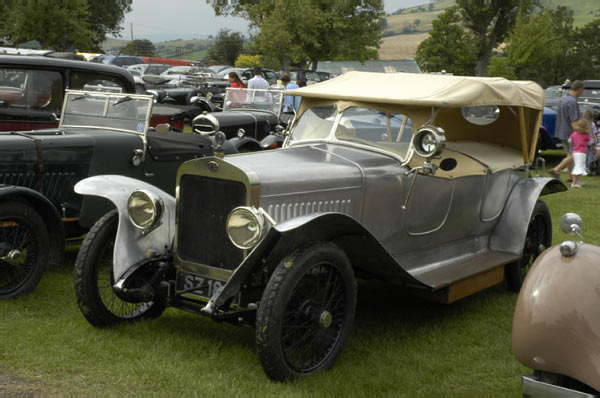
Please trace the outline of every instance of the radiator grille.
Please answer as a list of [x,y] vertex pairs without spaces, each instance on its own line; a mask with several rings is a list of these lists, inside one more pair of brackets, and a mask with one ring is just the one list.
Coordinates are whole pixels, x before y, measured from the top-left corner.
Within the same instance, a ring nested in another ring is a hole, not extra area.
[[242,251],[232,244],[226,234],[225,223],[228,215],[233,208],[246,204],[246,190],[245,185],[239,182],[224,180],[192,175],[183,175],[180,180],[178,209],[179,213],[178,231],[177,240],[179,257],[187,261],[232,270],[236,268],[242,261]]
[[[67,200],[73,195],[73,187],[75,183],[76,172],[47,172],[44,174],[42,194],[48,198],[53,203],[58,206],[61,203]],[[35,172],[25,172],[23,173],[0,173],[0,184],[11,185],[25,187],[36,190],[37,188],[37,177]]]

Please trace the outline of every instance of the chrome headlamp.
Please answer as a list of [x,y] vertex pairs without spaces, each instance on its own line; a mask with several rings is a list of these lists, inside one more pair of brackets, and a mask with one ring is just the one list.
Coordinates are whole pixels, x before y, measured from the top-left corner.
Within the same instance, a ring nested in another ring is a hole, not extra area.
[[226,231],[229,238],[234,245],[241,249],[252,249],[258,244],[266,228],[265,218],[260,211],[252,207],[247,207],[241,206],[232,210],[227,219],[226,224]]
[[163,201],[159,196],[152,192],[147,190],[137,190],[130,195],[127,206],[128,214],[129,219],[134,226],[139,229],[146,230],[150,229],[158,223],[162,215],[164,207]]
[[442,128],[434,126],[422,126],[413,137],[413,146],[416,153],[420,156],[427,159],[438,156],[445,147],[445,133]]

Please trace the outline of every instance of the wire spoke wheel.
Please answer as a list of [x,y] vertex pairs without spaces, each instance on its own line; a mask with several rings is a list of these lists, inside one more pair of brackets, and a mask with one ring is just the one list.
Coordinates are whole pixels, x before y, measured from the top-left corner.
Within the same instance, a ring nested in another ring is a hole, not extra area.
[[112,326],[127,321],[134,321],[144,318],[152,318],[160,316],[166,307],[163,299],[157,302],[145,302],[133,303],[125,301],[118,297],[113,290],[114,281],[113,266],[113,254],[118,222],[118,214],[116,210],[109,213],[98,220],[87,235],[79,251],[75,265],[75,291],[79,308],[88,321],[95,326],[100,327]]
[[47,259],[48,245],[48,239],[45,226],[39,215],[29,206],[19,203],[8,202],[1,205],[2,209],[0,215],[0,298],[11,298],[33,290],[42,276]]
[[329,264],[323,263],[314,266],[305,273],[292,293],[288,304],[285,310],[286,315],[282,324],[282,345],[286,359],[292,368],[299,372],[309,372],[319,366],[331,351],[339,339],[343,325],[345,305],[343,283],[338,271]]
[[318,242],[300,247],[281,261],[271,276],[265,289],[257,314],[256,335],[259,358],[267,375],[271,378],[279,381],[297,378],[330,368],[335,363],[349,334],[353,321],[356,304],[356,290],[353,272],[345,253],[332,243],[326,242]]

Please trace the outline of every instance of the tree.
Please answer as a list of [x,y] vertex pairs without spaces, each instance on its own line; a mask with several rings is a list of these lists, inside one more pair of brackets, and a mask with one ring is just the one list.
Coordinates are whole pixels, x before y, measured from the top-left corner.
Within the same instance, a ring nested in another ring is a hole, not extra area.
[[474,44],[477,51],[477,62],[475,71],[477,76],[487,76],[487,67],[494,48],[500,43],[504,41],[509,31],[514,25],[519,12],[526,15],[532,11],[535,4],[537,4],[537,0],[456,0],[464,26],[471,31],[474,37]]
[[510,63],[509,59],[504,56],[494,55],[490,60],[488,67],[489,76],[496,77],[502,77],[513,80],[517,79],[515,69]]
[[7,36],[15,43],[36,39],[41,42],[45,48],[49,46],[62,50],[74,48],[89,51],[98,51],[107,34],[118,35],[121,30],[121,25],[125,13],[131,11],[131,0],[43,0],[31,1],[1,0],[0,5],[0,37]]
[[135,40],[131,41],[126,45],[120,49],[120,54],[128,55],[145,56],[149,57],[156,56],[156,50],[153,44],[150,40],[144,39],[142,40]]
[[306,59],[312,62],[312,68],[316,69],[319,61],[329,59],[351,59],[363,61],[372,58],[376,58],[382,29],[379,19],[384,16],[382,0],[350,0],[342,2],[334,1],[307,0],[302,2],[294,2],[290,0],[263,0],[259,1],[243,0],[232,2],[215,1],[211,3],[218,15],[228,14],[240,16],[250,21],[257,50],[265,54],[269,51],[273,51],[284,67],[292,60]]
[[263,67],[263,65],[262,60],[260,55],[256,55],[240,54],[236,60],[234,66],[242,68],[257,67]]
[[53,48],[58,51],[67,51],[77,49],[87,50],[93,47],[95,34],[89,22],[89,16],[87,0],[23,0],[14,2],[5,20],[5,33],[13,43],[19,43],[31,40],[36,40],[40,42],[43,48]]
[[208,49],[207,57],[227,65],[233,65],[238,57],[241,53],[244,45],[244,40],[239,32],[232,32],[228,29],[220,29],[212,46]]
[[[564,28],[572,23],[572,14],[563,14],[561,9],[554,12],[545,10],[540,13],[528,16],[520,14],[517,19],[515,27],[508,36],[506,51],[510,64],[514,66],[518,79],[534,80],[543,85],[553,84],[564,80],[568,71],[564,69],[564,65],[574,65],[568,54],[572,52],[570,40],[572,34]],[[566,15],[570,20],[562,20]]]
[[119,37],[122,29],[121,25],[123,23],[125,14],[131,11],[131,6],[132,0],[87,0],[88,6],[88,10],[90,14],[89,19],[91,25],[91,29],[95,34],[92,39],[94,44],[93,51],[99,51],[102,42],[106,39],[106,35],[109,34]]
[[430,72],[445,70],[452,73],[460,75],[473,75],[476,63],[476,49],[472,46],[473,38],[471,33],[466,31],[460,24],[461,20],[457,7],[451,7],[432,21],[433,28],[430,32],[429,37],[419,44],[415,58],[421,69]]
[[573,60],[577,60],[577,63],[571,71],[571,80],[578,79],[593,79],[597,78],[600,68],[599,56],[600,46],[598,39],[600,32],[600,20],[597,19],[579,28],[574,29],[573,42]]

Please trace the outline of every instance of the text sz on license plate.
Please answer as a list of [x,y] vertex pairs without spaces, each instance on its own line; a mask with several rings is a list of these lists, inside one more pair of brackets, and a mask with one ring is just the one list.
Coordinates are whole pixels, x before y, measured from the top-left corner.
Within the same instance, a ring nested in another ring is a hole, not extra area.
[[207,298],[211,298],[213,294],[223,287],[226,283],[225,281],[209,278],[202,276],[179,271],[177,274],[177,285],[176,290],[180,293],[189,293]]

